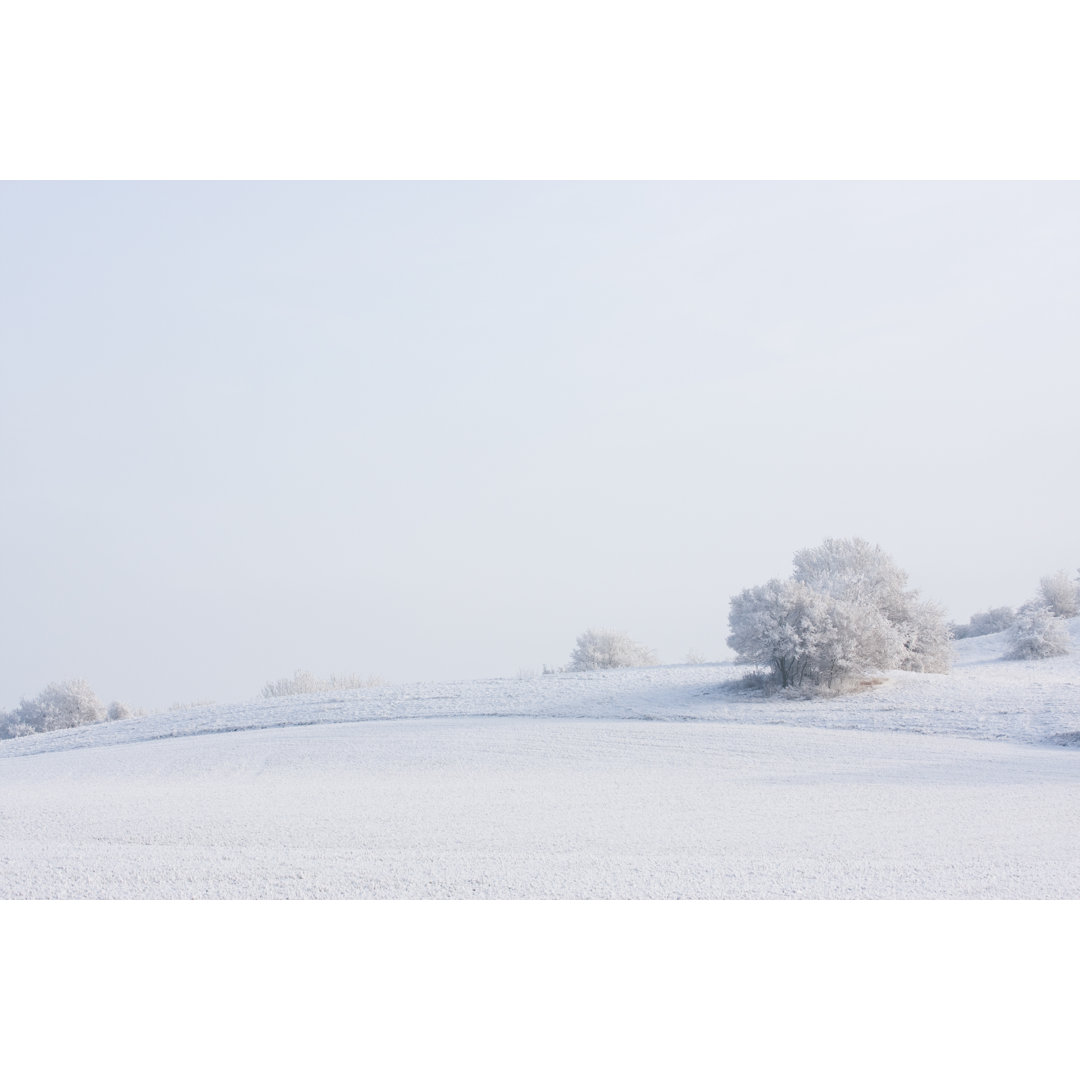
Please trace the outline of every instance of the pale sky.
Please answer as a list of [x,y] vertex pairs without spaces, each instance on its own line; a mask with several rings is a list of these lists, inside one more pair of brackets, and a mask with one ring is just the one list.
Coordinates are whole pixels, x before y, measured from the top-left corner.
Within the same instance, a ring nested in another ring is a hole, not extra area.
[[565,663],[577,635],[589,625],[621,628],[674,664],[693,651],[724,659],[730,594],[789,571],[792,552],[835,535],[877,541],[952,618],[1029,598],[1044,573],[1080,567],[1080,500],[1076,499],[1080,251],[1080,185],[1073,183],[420,183],[9,183],[0,185],[0,566],[0,709],[62,678],[85,677],[102,697],[154,709],[177,701],[246,699],[298,667],[409,680],[498,676]]

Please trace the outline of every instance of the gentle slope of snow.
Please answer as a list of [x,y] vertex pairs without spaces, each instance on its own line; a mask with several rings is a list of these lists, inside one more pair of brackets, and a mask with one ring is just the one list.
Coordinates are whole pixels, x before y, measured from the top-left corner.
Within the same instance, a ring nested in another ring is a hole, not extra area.
[[196,710],[18,739],[0,744],[0,897],[1074,897],[1080,895],[1080,755],[1045,740],[1080,730],[1080,653],[1040,662],[1004,662],[1004,635],[958,641],[956,667],[947,677],[891,673],[886,685],[832,701],[761,700],[722,686],[740,670],[718,664],[375,689]]

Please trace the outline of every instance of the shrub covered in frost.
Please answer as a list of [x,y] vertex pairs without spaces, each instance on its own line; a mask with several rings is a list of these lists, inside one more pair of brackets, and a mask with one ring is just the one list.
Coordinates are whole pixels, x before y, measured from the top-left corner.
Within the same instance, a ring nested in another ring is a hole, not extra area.
[[860,538],[830,539],[818,547],[798,551],[794,557],[794,579],[845,603],[867,606],[886,619],[894,639],[891,662],[877,665],[923,672],[943,672],[948,670],[951,660],[951,636],[941,608],[931,602],[920,600],[917,591],[906,588],[907,576],[880,547]]
[[1039,659],[1062,655],[1070,652],[1070,637],[1064,619],[1047,606],[1035,603],[1021,607],[1017,619],[1010,631],[1011,650],[1007,655],[1009,659]]
[[763,585],[745,590],[731,599],[729,647],[735,650],[738,662],[768,665],[781,687],[822,686],[839,687],[842,683],[869,668],[889,666],[895,648],[885,619],[869,605],[840,600],[798,581],[774,579]]
[[899,667],[903,670],[927,673],[946,673],[950,668],[952,656],[952,634],[944,616],[944,609],[935,603],[917,599],[916,593],[912,592],[899,620],[892,623],[901,645]]
[[71,680],[66,682],[49,684],[35,699],[23,699],[18,708],[6,716],[0,728],[0,736],[9,737],[63,729],[98,723],[105,719],[105,710],[94,692],[84,680]]
[[916,591],[905,589],[907,576],[879,547],[857,538],[849,540],[827,540],[820,546],[795,553],[793,577],[785,581],[776,579],[732,597],[729,618],[731,630],[727,645],[736,651],[738,662],[768,665],[780,686],[846,689],[869,670],[899,667],[910,671],[947,671],[951,652],[949,629],[939,606],[919,599]]
[[9,739],[34,734],[34,729],[18,719],[15,712],[8,714],[0,714],[0,739]]
[[955,638],[968,638],[987,635],[1009,629],[1014,623],[1016,619],[1016,612],[1009,606],[990,609],[986,611],[973,614],[967,624],[953,626],[952,631]]
[[649,649],[631,640],[625,633],[600,629],[588,629],[578,637],[570,658],[569,671],[585,671],[625,667],[649,666],[657,662],[656,655]]
[[297,669],[292,677],[269,682],[264,687],[262,693],[265,698],[269,698],[343,690],[368,688],[383,685],[383,680],[376,676],[362,677],[353,674],[345,675],[331,675],[326,678],[320,678],[305,670]]
[[1062,618],[1070,618],[1080,613],[1080,591],[1076,582],[1070,579],[1066,571],[1061,570],[1054,574],[1044,577],[1040,581],[1040,591],[1039,598],[1046,607],[1055,615]]

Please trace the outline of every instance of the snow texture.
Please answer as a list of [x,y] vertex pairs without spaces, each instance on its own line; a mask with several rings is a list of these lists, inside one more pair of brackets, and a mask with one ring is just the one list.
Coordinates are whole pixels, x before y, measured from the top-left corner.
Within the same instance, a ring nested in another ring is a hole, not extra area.
[[[733,683],[746,669],[724,664],[558,674],[527,679],[379,688],[191,710],[22,737],[0,744],[0,897],[402,898],[406,897],[847,898],[1076,898],[1080,888],[1080,653],[1032,661],[1005,661],[1006,633],[957,641],[954,668],[947,676],[895,671],[863,693],[829,699],[764,698]],[[1080,618],[1068,623],[1075,645]]]

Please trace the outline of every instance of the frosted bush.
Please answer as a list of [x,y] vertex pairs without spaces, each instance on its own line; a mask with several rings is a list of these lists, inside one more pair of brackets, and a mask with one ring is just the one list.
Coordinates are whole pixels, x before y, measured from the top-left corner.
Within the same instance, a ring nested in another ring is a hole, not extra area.
[[925,673],[944,673],[949,670],[952,654],[952,633],[944,617],[944,609],[932,602],[919,600],[912,594],[904,607],[901,620],[893,625],[901,640],[900,669]]
[[650,666],[657,662],[656,653],[630,639],[625,633],[601,629],[587,629],[577,640],[571,655],[568,671],[585,671],[626,667]]
[[20,737],[34,734],[34,729],[17,718],[16,714],[0,714],[0,740]]
[[817,548],[805,549],[795,553],[793,578],[841,601],[868,606],[886,619],[895,638],[895,656],[876,666],[923,672],[946,672],[951,664],[951,636],[941,607],[919,599],[917,590],[906,589],[907,575],[879,546],[857,537],[850,539],[827,539]]
[[1070,618],[1080,613],[1080,592],[1076,582],[1070,579],[1066,571],[1060,570],[1055,574],[1043,577],[1040,582],[1040,599],[1051,612],[1060,618]]
[[319,678],[307,670],[297,669],[292,677],[270,682],[265,685],[262,692],[264,697],[268,698],[334,691],[375,687],[383,684],[383,680],[376,676],[362,677],[353,674],[345,675],[331,675],[326,678]]
[[819,547],[800,550],[793,557],[793,579],[808,585],[817,591],[847,601],[868,603],[890,617],[903,609],[907,576],[880,547],[861,538],[843,539],[828,538]]
[[1010,659],[1039,659],[1062,655],[1070,652],[1070,637],[1064,619],[1054,613],[1049,607],[1035,603],[1022,607],[1010,632],[1011,651],[1006,656]]
[[750,588],[731,598],[729,621],[731,632],[726,644],[736,652],[736,662],[769,666],[783,688],[800,685],[808,676],[813,678],[811,653],[817,633],[817,609],[825,602],[823,596],[802,583],[773,579],[763,585]]
[[108,707],[106,714],[106,718],[110,721],[129,718],[133,715],[131,709],[124,703],[117,701],[113,701]]
[[749,589],[731,599],[729,646],[737,653],[737,662],[768,665],[781,688],[815,686],[839,689],[867,669],[892,666],[897,654],[897,645],[882,614],[865,602],[840,600],[798,581],[774,579],[764,585]]
[[766,665],[781,688],[800,687],[840,690],[855,686],[869,670],[899,667],[911,671],[947,671],[951,656],[950,634],[940,607],[919,599],[917,591],[905,589],[907,576],[879,547],[858,538],[847,540],[827,539],[821,546],[796,552],[793,576],[786,580],[776,579],[732,597],[729,618],[731,633],[727,643],[736,653],[737,662]]
[[35,699],[23,699],[18,708],[8,715],[3,725],[6,737],[71,728],[101,722],[105,717],[105,710],[89,685],[84,680],[71,680],[66,682],[49,684]]
[[319,688],[317,679],[312,673],[298,668],[291,678],[285,678],[267,683],[263,689],[263,696],[267,698],[294,695],[317,692]]

